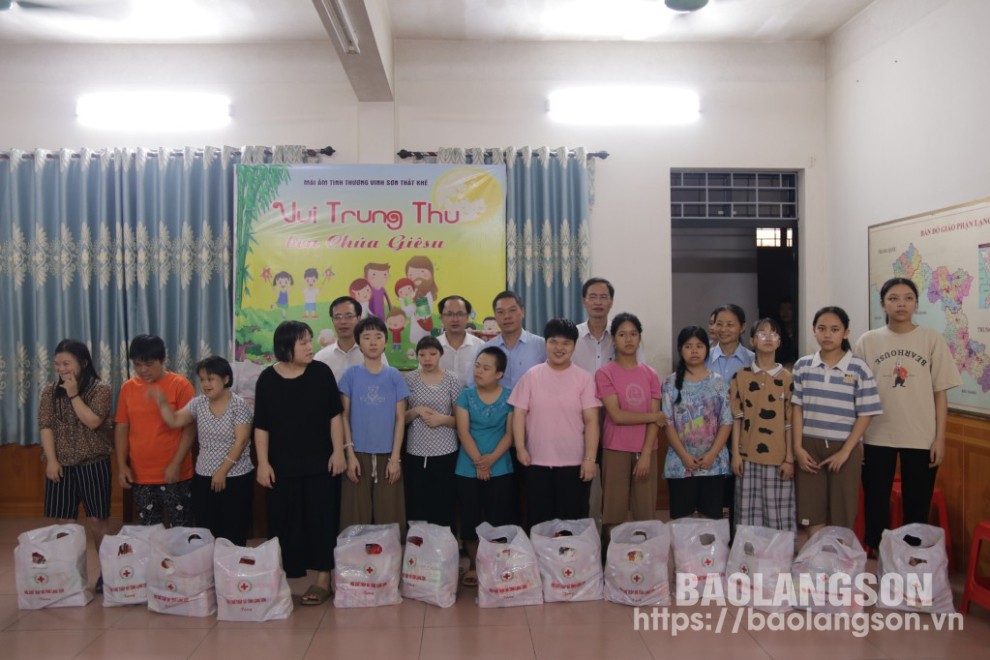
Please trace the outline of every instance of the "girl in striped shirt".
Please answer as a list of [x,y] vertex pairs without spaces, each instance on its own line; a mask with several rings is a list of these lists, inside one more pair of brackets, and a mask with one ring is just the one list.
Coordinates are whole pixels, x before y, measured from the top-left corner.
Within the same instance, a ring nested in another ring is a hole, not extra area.
[[849,316],[840,307],[824,307],[814,315],[813,328],[820,350],[797,361],[793,369],[792,426],[793,454],[799,468],[796,473],[798,522],[808,528],[809,537],[827,524],[853,528],[858,509],[858,497],[862,463],[861,439],[872,418],[882,412],[875,379],[867,364],[853,354],[848,340]]

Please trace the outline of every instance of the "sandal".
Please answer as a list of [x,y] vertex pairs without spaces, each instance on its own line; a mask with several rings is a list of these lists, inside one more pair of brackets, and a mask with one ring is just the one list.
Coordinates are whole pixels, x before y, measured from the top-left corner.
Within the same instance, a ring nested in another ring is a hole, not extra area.
[[301,605],[306,606],[316,606],[324,604],[329,599],[330,595],[330,591],[315,584],[310,586],[301,598]]
[[475,570],[468,570],[462,578],[461,582],[463,586],[470,588],[474,588],[478,587],[478,581],[477,574]]

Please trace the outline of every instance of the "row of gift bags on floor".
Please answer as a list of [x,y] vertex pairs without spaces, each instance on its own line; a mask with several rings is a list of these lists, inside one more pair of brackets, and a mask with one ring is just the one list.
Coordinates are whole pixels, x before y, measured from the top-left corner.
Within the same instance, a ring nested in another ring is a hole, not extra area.
[[[730,550],[728,521],[687,518],[666,524],[655,520],[624,523],[613,528],[603,568],[599,535],[592,520],[555,520],[535,525],[528,536],[519,526],[478,526],[478,603],[482,608],[603,599],[633,607],[671,604],[671,574],[694,576],[698,581],[721,580],[720,595],[740,576],[761,576],[737,588],[762,589],[762,598],[749,598],[757,608],[772,611],[791,608],[774,599],[780,579],[791,579],[803,589],[828,590],[828,577],[840,573],[853,579],[866,571],[866,555],[850,529],[829,526],[818,533],[794,557],[794,533],[740,525]],[[146,602],[152,611],[193,616],[217,615],[222,620],[261,621],[288,617],[293,607],[275,538],[253,549],[235,546],[225,539],[214,540],[206,529],[125,526],[118,535],[106,537],[100,549],[105,607]],[[335,607],[368,607],[397,604],[405,597],[448,608],[456,601],[460,560],[456,540],[448,527],[412,522],[403,548],[397,525],[355,525],[340,533],[335,551]],[[56,525],[20,534],[14,558],[20,608],[86,605],[93,597],[87,585],[84,530],[78,525]],[[942,529],[914,523],[884,534],[879,551],[879,573],[900,575],[897,585],[927,575],[931,590],[924,602],[900,596],[887,606],[923,612],[954,612]],[[804,594],[812,610],[839,611],[848,607],[831,605],[825,594]]]

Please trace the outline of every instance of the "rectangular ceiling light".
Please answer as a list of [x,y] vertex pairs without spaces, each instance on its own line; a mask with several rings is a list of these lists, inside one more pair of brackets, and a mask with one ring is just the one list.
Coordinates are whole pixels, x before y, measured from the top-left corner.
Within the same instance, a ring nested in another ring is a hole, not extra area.
[[561,123],[585,125],[666,125],[691,123],[700,117],[700,104],[698,95],[691,90],[653,86],[595,86],[561,89],[550,93],[548,100],[548,110],[551,119]]
[[222,128],[230,123],[230,99],[218,94],[193,92],[143,91],[89,93],[79,97],[76,106],[76,112],[79,123],[86,127],[101,130],[128,131],[175,131],[208,130]]

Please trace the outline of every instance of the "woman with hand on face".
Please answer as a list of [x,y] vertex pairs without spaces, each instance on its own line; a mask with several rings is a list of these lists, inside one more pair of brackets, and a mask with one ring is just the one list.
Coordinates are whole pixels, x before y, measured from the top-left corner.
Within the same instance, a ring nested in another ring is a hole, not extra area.
[[[98,549],[108,529],[111,492],[111,474],[110,455],[113,449],[108,420],[112,404],[112,389],[100,380],[86,345],[74,339],[65,339],[56,346],[54,362],[59,379],[44,388],[41,395],[38,421],[46,465],[45,500],[45,515],[62,523],[75,521],[81,500],[87,515],[87,527]],[[102,576],[96,586],[97,593],[102,592]]]

